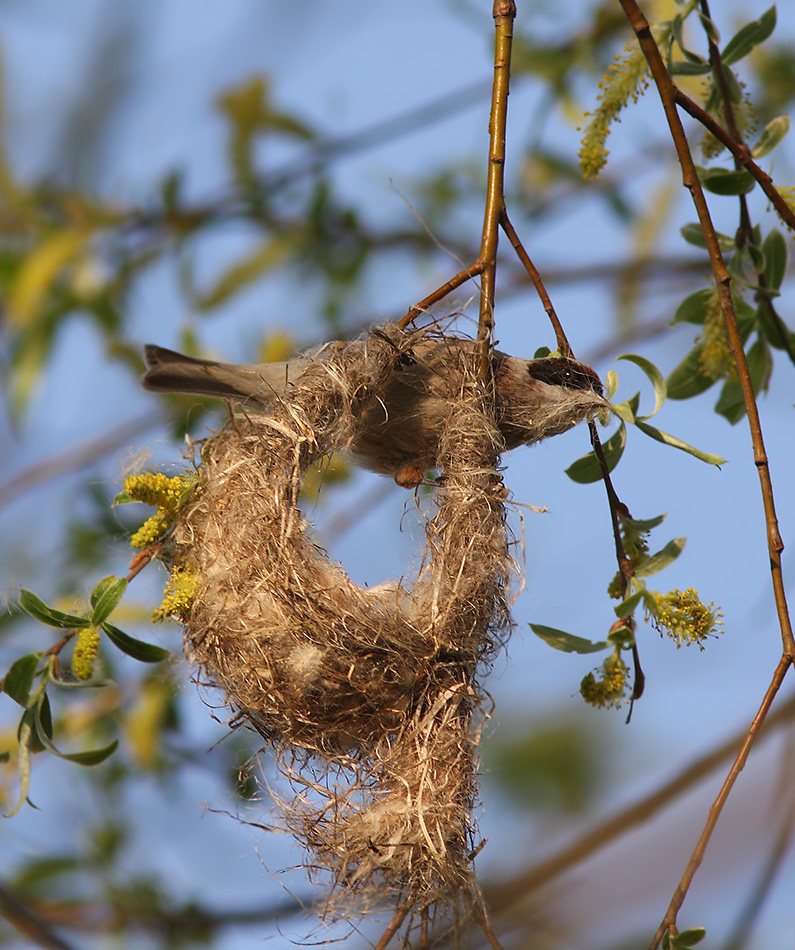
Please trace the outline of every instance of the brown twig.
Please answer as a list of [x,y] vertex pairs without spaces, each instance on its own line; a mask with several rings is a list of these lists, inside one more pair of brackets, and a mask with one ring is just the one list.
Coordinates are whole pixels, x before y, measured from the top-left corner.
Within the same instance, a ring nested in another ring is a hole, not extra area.
[[482,373],[486,372],[488,351],[492,335],[496,280],[496,259],[498,246],[500,219],[505,207],[504,188],[505,151],[513,26],[516,10],[515,0],[494,0],[493,15],[495,23],[495,43],[494,72],[489,129],[490,138],[485,206],[480,251],[476,260],[417,304],[410,308],[397,325],[403,329],[427,308],[444,298],[447,294],[475,276],[481,276],[480,299],[478,330],[479,351]]
[[784,653],[795,658],[795,642],[788,610],[781,563],[783,544],[779,531],[769,466],[754,391],[734,310],[731,292],[731,278],[723,260],[717,237],[676,105],[676,88],[667,71],[646,19],[635,0],[620,0],[646,57],[660,96],[683,173],[683,183],[689,190],[701,224],[714,273],[731,352],[736,364],[751,433],[755,464],[758,470],[766,520],[772,579]]
[[427,309],[444,298],[448,294],[469,280],[482,274],[484,265],[481,260],[477,260],[472,264],[458,272],[455,276],[442,285],[409,309],[405,315],[396,323],[399,328],[404,329]]
[[493,7],[495,34],[494,78],[489,129],[490,137],[486,199],[480,251],[478,259],[484,263],[481,281],[478,332],[482,375],[486,372],[488,350],[493,330],[498,242],[500,216],[505,206],[504,177],[508,98],[509,94],[513,25],[516,14],[516,6],[513,0],[495,0]]
[[165,540],[161,540],[149,546],[135,555],[129,566],[129,572],[126,578],[128,583],[155,557],[156,557],[163,546]]
[[739,142],[697,103],[693,100],[677,86],[673,86],[676,104],[701,124],[710,132],[727,148],[738,163],[752,175],[770,201],[784,223],[795,230],[795,214],[776,188],[771,177],[754,161],[748,146],[741,141]]
[[650,945],[650,950],[656,950],[666,932],[675,926],[678,912],[683,903],[692,880],[702,861],[705,851],[723,808],[736,781],[744,766],[756,737],[791,664],[791,658],[785,655],[780,660],[762,703],[747,732],[741,748],[735,759],[720,791],[710,809],[707,821],[682,877],[674,893],[666,913]]
[[389,925],[375,946],[373,950],[385,950],[392,938],[399,929],[409,912],[411,904],[407,901],[401,905],[395,913]]
[[730,348],[737,370],[751,432],[755,462],[759,475],[766,520],[772,580],[783,645],[783,654],[765,699],[747,735],[743,748],[710,812],[707,823],[651,946],[656,948],[667,930],[675,927],[676,918],[732,786],[744,763],[759,727],[795,655],[795,644],[787,605],[781,565],[782,542],[778,528],[771,477],[754,392],[732,301],[730,276],[722,257],[717,237],[677,108],[676,87],[668,73],[646,18],[635,0],[620,0],[646,58],[660,98],[682,170],[683,184],[690,192],[704,235],[718,291]]
[[0,912],[16,929],[33,943],[47,950],[73,950],[73,945],[67,942],[54,931],[49,923],[45,921],[20,897],[4,885],[0,884]]
[[558,350],[563,356],[572,357],[573,352],[546,289],[540,274],[523,245],[508,216],[506,209],[503,205],[500,215],[500,223],[516,253],[527,272],[543,305],[555,332]]

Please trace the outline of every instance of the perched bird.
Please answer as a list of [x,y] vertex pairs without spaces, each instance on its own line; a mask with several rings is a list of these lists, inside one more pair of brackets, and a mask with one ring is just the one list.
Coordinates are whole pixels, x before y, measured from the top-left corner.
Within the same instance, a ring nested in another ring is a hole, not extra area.
[[[410,488],[420,484],[426,471],[437,466],[439,438],[448,410],[449,377],[460,364],[461,351],[472,352],[474,341],[447,337],[440,339],[424,338],[413,346],[408,358],[402,359],[384,391],[374,395],[364,402],[351,447],[354,456],[364,468],[393,477],[399,485]],[[563,432],[605,407],[601,383],[593,368],[566,357],[550,357],[528,360],[493,351],[491,356],[496,395],[497,423],[507,451]],[[224,398],[262,409],[297,383],[312,360],[322,358],[322,349],[282,362],[263,364],[229,364],[194,358],[154,345],[146,345],[144,352],[148,370],[141,381],[145,389],[158,392],[199,394]]]

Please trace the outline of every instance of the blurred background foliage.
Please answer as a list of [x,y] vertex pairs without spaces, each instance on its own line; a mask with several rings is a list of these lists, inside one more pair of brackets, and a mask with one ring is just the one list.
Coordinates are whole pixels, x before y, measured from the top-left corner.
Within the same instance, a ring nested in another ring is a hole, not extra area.
[[[138,470],[156,435],[155,465],[175,475],[181,467],[173,441],[221,423],[224,414],[212,401],[182,396],[156,403],[136,391],[144,340],[234,360],[281,359],[307,343],[356,334],[372,321],[396,317],[476,255],[482,215],[492,29],[490,11],[468,2],[441,3],[425,24],[426,5],[408,4],[395,29],[394,13],[370,11],[359,25],[342,4],[318,14],[266,3],[258,14],[234,3],[225,15],[177,2],[135,5],[80,0],[73,15],[55,3],[8,1],[0,6],[4,51],[0,137],[0,282],[4,407],[1,501],[6,518],[2,556],[9,607],[0,617],[0,670],[26,651],[47,649],[54,637],[14,606],[19,587],[33,588],[59,610],[76,611],[100,576],[126,573],[129,535],[143,520],[131,507],[111,508],[122,471]],[[284,943],[312,927],[312,894],[299,869],[274,879],[271,872],[300,865],[300,857],[266,834],[269,763],[257,760],[255,738],[227,730],[220,696],[184,687],[190,673],[179,659],[148,668],[103,647],[100,670],[113,686],[59,696],[52,715],[60,748],[98,748],[121,736],[119,751],[93,770],[41,755],[34,758],[30,809],[13,819],[0,878],[0,946],[241,947],[266,935]],[[537,258],[578,354],[594,361],[662,337],[682,301],[705,288],[707,256],[677,233],[694,215],[681,205],[678,168],[654,104],[631,107],[609,142],[615,153],[595,183],[584,181],[577,162],[579,127],[596,104],[597,84],[630,37],[626,20],[616,3],[582,1],[568,6],[519,4],[505,185],[513,222]],[[559,704],[534,717],[514,703],[485,744],[485,796],[493,801],[499,857],[488,866],[498,932],[515,947],[608,947],[657,923],[676,878],[668,876],[643,917],[601,903],[600,914],[622,920],[622,930],[593,928],[593,900],[568,905],[568,883],[549,894],[520,884],[536,856],[533,845],[625,802],[629,767],[615,760],[615,724],[567,700],[577,687],[562,685]],[[307,486],[307,501],[331,541],[361,526],[359,550],[389,546],[366,519],[391,491],[384,483],[359,483],[342,460]],[[795,95],[795,22],[783,15],[777,31],[739,65],[758,131],[792,108]],[[525,354],[552,339],[520,263],[503,250],[499,267],[497,336]],[[177,629],[151,632],[149,619],[164,579],[140,576],[113,616],[116,624],[180,653]],[[16,706],[4,695],[0,797],[5,812],[15,805]],[[434,29],[453,50],[418,62],[398,45]],[[764,10],[716,2],[712,13],[726,35]],[[732,913],[723,947],[757,946]],[[794,185],[791,148],[776,152],[775,180]],[[716,224],[731,236],[737,227],[736,208],[725,198]],[[679,332],[669,366],[689,357],[694,335]],[[666,20],[679,8],[662,0],[646,5],[649,19]],[[704,77],[679,77],[689,95],[705,96]],[[639,857],[625,854],[616,886],[620,891]],[[465,39],[476,53],[469,68],[453,48]],[[759,385],[768,385],[772,364],[766,343]],[[692,305],[678,323],[707,323]],[[395,41],[380,74],[378,46]],[[406,95],[398,65],[416,75]],[[790,270],[783,267],[776,286],[785,293]],[[602,587],[611,577],[609,562],[600,564]],[[185,129],[182,107],[201,131]],[[396,546],[397,572],[407,551]]]

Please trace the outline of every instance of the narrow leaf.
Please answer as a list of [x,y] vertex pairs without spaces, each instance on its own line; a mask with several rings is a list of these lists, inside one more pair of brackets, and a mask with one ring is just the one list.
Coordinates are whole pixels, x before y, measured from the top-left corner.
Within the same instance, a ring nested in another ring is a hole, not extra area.
[[738,380],[730,379],[725,382],[714,408],[715,412],[725,418],[731,425],[735,425],[745,417],[746,411],[742,388]]
[[97,627],[106,619],[115,608],[125,592],[127,585],[126,579],[111,576],[99,582],[91,595],[91,602],[94,607],[92,618],[92,624]]
[[671,373],[667,380],[667,393],[670,399],[682,400],[691,398],[707,390],[714,384],[715,380],[702,372],[700,355],[704,345],[699,343]]
[[31,742],[35,734],[32,711],[26,710],[22,718],[18,731],[18,745],[17,766],[20,782],[20,795],[17,803],[11,812],[5,814],[4,817],[10,818],[16,815],[21,809],[27,798],[30,785],[31,765]]
[[49,607],[36,595],[29,590],[21,589],[19,601],[21,607],[34,618],[46,624],[57,627],[69,629],[77,627],[85,627],[90,625],[91,621],[84,617],[75,616]]
[[754,47],[761,43],[770,36],[776,25],[776,9],[773,5],[758,20],[748,23],[737,32],[727,44],[722,52],[721,57],[724,66],[728,66],[748,55]]
[[764,157],[772,151],[788,133],[790,128],[790,119],[788,115],[784,114],[773,118],[765,128],[751,152],[753,158],[757,160]]
[[685,61],[675,61],[670,64],[668,70],[671,75],[705,75],[710,72],[711,68],[708,63],[701,64]]
[[[689,223],[680,228],[680,232],[683,238],[690,244],[703,249],[707,247],[706,242],[701,225],[694,223]],[[716,236],[721,252],[728,253],[735,249],[735,239],[722,233],[716,232]]]
[[641,589],[631,595],[614,608],[614,612],[619,619],[623,619],[632,614],[640,600],[643,598],[644,593]]
[[788,253],[786,240],[778,229],[772,228],[765,238],[762,247],[764,258],[764,276],[768,287],[774,290],[779,290],[782,284],[786,273]]
[[52,730],[51,719],[48,728],[44,715],[35,719],[37,737],[42,746],[53,754],[62,759],[86,766],[92,766],[100,763],[110,756],[118,746],[118,740],[114,740],[107,746],[97,749],[74,753],[65,753],[60,751],[51,740]]
[[702,927],[694,927],[679,932],[676,936],[676,946],[682,950],[688,950],[703,940],[706,935],[706,929]]
[[640,417],[643,421],[652,417],[659,411],[665,400],[667,392],[666,382],[658,368],[646,358],[635,354],[625,354],[617,357],[617,359],[630,361],[641,369],[651,381],[654,388],[655,396],[655,406],[651,414]]
[[528,625],[536,635],[557,650],[568,653],[589,654],[606,649],[609,645],[606,641],[594,642],[565,632],[560,630],[542,625],[532,623]]
[[635,577],[647,577],[659,572],[668,566],[679,557],[686,543],[686,537],[671,540],[666,546],[635,569]]
[[88,751],[67,754],[59,753],[59,757],[71,762],[88,767],[99,764],[105,760],[117,750],[120,741],[116,739],[104,747]]
[[25,655],[14,662],[4,680],[3,691],[24,708],[28,706],[30,693],[37,668],[42,656],[40,652]]
[[636,427],[652,438],[663,443],[679,449],[687,453],[704,462],[717,466],[724,464],[727,460],[720,456],[715,454],[705,452],[685,442],[670,434],[651,426],[644,422],[638,422]]
[[700,325],[705,324],[707,313],[707,305],[712,295],[711,290],[707,289],[698,291],[685,298],[676,310],[673,321],[674,324],[685,322]]
[[141,662],[148,663],[160,662],[170,657],[170,653],[161,647],[138,640],[130,636],[108,622],[103,622],[101,626],[103,630],[116,647],[126,654]]
[[[566,471],[567,475],[574,481],[580,484],[587,484],[595,482],[601,479],[602,475],[600,466],[593,452],[591,452],[575,461]],[[624,450],[626,442],[626,429],[623,421],[614,435],[602,446],[609,472],[613,470],[618,463]]]
[[699,177],[705,189],[715,194],[723,196],[736,196],[750,193],[756,187],[756,181],[745,169],[734,170],[719,168],[704,169],[699,167]]

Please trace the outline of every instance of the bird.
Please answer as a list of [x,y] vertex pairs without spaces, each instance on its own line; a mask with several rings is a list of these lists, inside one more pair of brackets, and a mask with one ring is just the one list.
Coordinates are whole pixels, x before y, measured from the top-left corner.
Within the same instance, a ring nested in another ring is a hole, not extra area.
[[[400,359],[383,392],[372,394],[361,406],[351,446],[354,458],[362,467],[393,478],[401,487],[414,488],[423,483],[427,471],[438,468],[439,439],[449,410],[450,374],[461,366],[460,356],[473,353],[477,344],[471,339],[447,336],[421,339]],[[511,450],[523,444],[532,444],[566,431],[607,406],[600,379],[592,367],[568,357],[556,355],[524,360],[492,349],[490,357],[495,390],[496,421],[503,443],[500,450]],[[143,348],[148,369],[141,381],[146,390],[162,393],[186,393],[223,398],[261,410],[296,386],[311,362],[323,358],[323,352],[346,344],[332,343],[284,362],[260,364],[231,364],[192,357],[150,343]]]

